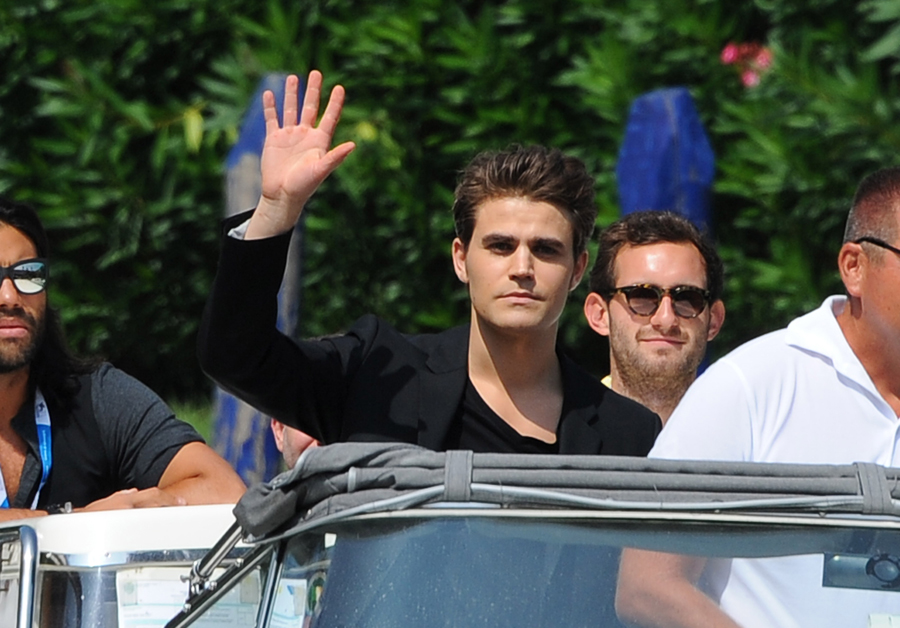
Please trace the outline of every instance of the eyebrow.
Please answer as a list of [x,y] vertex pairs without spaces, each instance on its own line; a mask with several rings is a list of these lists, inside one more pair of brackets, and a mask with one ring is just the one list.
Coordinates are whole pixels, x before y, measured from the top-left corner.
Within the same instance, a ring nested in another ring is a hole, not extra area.
[[[499,242],[518,242],[518,238],[508,234],[498,233],[491,233],[483,236],[481,241],[483,245],[486,245]],[[551,246],[565,248],[565,243],[557,238],[547,237],[536,237],[527,241],[529,246],[540,245]]]
[[517,242],[517,238],[513,237],[512,235],[499,233],[489,233],[482,237],[481,243],[486,246],[492,244],[496,243],[509,242]]
[[561,248],[564,250],[566,246],[564,242],[556,238],[539,237],[529,240],[529,245],[532,246],[537,245],[541,245]]

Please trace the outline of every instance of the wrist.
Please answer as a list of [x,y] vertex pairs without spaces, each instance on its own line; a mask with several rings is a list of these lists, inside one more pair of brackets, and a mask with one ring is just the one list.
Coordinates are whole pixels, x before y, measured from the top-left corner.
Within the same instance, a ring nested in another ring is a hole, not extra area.
[[298,220],[303,208],[302,204],[298,207],[287,206],[267,198],[261,197],[251,218],[244,239],[258,239],[277,236],[293,230]]

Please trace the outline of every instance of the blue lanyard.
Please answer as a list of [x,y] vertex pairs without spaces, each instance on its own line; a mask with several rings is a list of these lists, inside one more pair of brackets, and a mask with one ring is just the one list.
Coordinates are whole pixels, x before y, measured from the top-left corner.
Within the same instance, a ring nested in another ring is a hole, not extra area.
[[[49,412],[43,396],[40,390],[36,390],[35,399],[34,414],[38,437],[39,451],[42,467],[42,474],[40,484],[30,509],[36,509],[40,493],[47,482],[52,465],[52,439]],[[0,497],[2,501],[0,508],[10,508],[9,500],[5,484],[0,472]]]

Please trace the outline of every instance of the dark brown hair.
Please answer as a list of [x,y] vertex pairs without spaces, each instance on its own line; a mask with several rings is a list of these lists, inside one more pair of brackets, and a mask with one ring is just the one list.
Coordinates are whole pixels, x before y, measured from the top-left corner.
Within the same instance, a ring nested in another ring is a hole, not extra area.
[[875,237],[890,243],[897,237],[897,211],[900,207],[900,167],[892,167],[879,170],[865,177],[860,183],[854,196],[851,209],[848,215],[843,242],[853,242],[865,236]]
[[581,160],[564,154],[558,150],[539,146],[513,146],[504,151],[479,153],[461,173],[455,192],[453,211],[457,237],[468,247],[474,231],[477,207],[490,200],[517,197],[537,202],[546,202],[566,213],[573,223],[573,252],[576,257],[584,251],[593,231],[597,213],[594,195],[594,181]]
[[599,249],[596,262],[591,272],[589,282],[590,290],[608,299],[615,287],[615,261],[624,246],[639,246],[664,242],[692,244],[697,248],[703,258],[706,270],[707,286],[712,302],[720,299],[723,291],[724,271],[722,262],[714,246],[704,234],[686,218],[672,212],[652,210],[632,213],[620,219],[601,231],[599,238]]

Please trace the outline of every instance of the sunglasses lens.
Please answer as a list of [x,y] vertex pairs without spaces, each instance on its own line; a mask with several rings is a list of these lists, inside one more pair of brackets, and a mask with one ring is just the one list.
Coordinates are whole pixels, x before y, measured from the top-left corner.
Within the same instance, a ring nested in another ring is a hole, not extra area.
[[703,293],[699,290],[692,288],[686,288],[672,293],[673,306],[675,311],[680,317],[691,318],[698,316],[704,309],[706,305],[706,300]]
[[13,266],[10,270],[10,274],[17,290],[24,294],[35,294],[44,290],[46,285],[48,275],[46,263],[38,261],[28,261]]
[[660,301],[660,295],[651,288],[638,286],[630,288],[625,294],[628,304],[632,311],[639,315],[645,316],[652,315],[658,308]]

